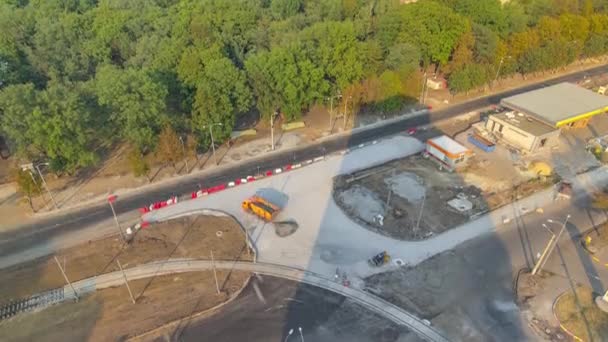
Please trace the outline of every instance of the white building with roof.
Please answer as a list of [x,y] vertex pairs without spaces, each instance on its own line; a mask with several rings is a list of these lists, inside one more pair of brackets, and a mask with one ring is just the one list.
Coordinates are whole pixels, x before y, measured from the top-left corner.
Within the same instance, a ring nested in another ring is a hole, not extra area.
[[450,170],[452,170],[465,164],[469,157],[473,155],[472,151],[453,139],[445,135],[443,135],[427,140],[425,151],[425,155],[431,157],[439,162],[444,166]]

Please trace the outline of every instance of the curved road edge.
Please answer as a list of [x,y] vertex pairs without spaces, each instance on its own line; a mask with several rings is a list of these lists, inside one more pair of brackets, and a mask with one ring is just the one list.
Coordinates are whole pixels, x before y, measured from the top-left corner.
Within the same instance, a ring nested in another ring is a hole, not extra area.
[[[427,341],[438,342],[447,342],[450,341],[438,331],[423,320],[403,309],[376,296],[364,291],[344,286],[316,273],[296,268],[281,265],[265,263],[255,263],[239,261],[215,261],[215,268],[230,269],[262,274],[301,282],[321,288],[339,294],[388,319],[397,324],[404,325]],[[177,273],[194,272],[213,268],[213,264],[210,260],[187,259],[171,259],[166,261],[148,263],[124,270],[128,279],[133,280]],[[117,271],[85,279],[72,283],[76,292],[80,294],[110,287],[124,285],[124,279],[121,271]],[[65,298],[74,298],[74,294],[70,286],[64,286],[64,294]]]

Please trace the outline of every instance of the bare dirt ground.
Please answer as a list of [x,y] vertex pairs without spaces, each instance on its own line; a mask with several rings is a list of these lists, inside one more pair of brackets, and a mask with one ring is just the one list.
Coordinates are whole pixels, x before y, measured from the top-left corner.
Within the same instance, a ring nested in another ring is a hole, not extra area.
[[[231,218],[210,216],[194,216],[151,225],[145,229],[139,231],[131,244],[125,244],[118,238],[108,238],[60,251],[55,255],[65,268],[68,278],[74,281],[101,274],[118,270],[115,259],[119,259],[124,269],[147,262],[172,258],[192,258],[209,259],[211,249],[217,260],[251,260],[248,253],[244,236],[239,224]],[[50,256],[1,270],[0,279],[0,303],[34,294],[46,290],[64,286],[65,282],[51,254]]]
[[87,296],[76,303],[63,303],[38,312],[24,314],[0,323],[0,333],[3,341],[101,341],[122,340],[156,328],[168,322],[174,321],[215,306],[232,297],[244,284],[249,275],[248,273],[217,270],[218,281],[224,286],[218,296],[212,271],[178,274],[131,281],[130,285],[138,302],[132,305],[126,287],[118,287],[101,290]]
[[[395,238],[407,240],[419,240],[442,232],[467,221],[472,214],[487,211],[487,207],[479,189],[464,183],[458,174],[438,171],[436,164],[418,155],[385,164],[381,166],[361,171],[354,174],[337,177],[334,183],[334,197],[339,206],[351,217],[380,233]],[[465,194],[474,205],[471,213],[461,213],[449,207],[446,203],[461,193]],[[374,217],[379,214],[384,216],[382,224]]]
[[[497,163],[484,161],[477,157],[473,157],[465,168],[453,173],[440,171],[437,164],[432,161],[416,155],[379,166],[336,178],[334,184],[334,198],[338,204],[349,216],[365,226],[377,232],[394,238],[406,240],[420,240],[445,231],[462,224],[479,215],[509,203],[518,198],[522,198],[556,183],[553,177],[539,178],[526,172],[519,172],[509,159]],[[447,202],[458,197],[464,197],[473,204],[472,209],[464,212],[459,211],[449,206]],[[519,173],[522,177],[513,177]]]

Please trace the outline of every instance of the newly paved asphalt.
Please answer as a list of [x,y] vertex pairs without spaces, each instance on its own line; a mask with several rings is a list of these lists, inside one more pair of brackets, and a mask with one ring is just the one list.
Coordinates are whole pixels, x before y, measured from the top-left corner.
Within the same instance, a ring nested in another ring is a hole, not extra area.
[[[285,152],[280,152],[258,158],[217,171],[210,172],[202,179],[186,179],[177,184],[161,185],[128,197],[118,202],[115,209],[119,215],[150,204],[154,200],[167,198],[172,195],[179,195],[191,192],[198,188],[199,183],[203,187],[207,187],[228,182],[245,175],[256,174],[259,166],[263,169],[272,169],[281,167],[287,164],[309,159],[361,144],[361,143],[403,131],[409,128],[428,124],[498,103],[503,98],[549,85],[566,81],[575,82],[589,76],[599,75],[608,72],[608,66],[602,66],[575,73],[512,90],[455,105],[445,109],[431,112],[427,115],[418,116],[387,125],[355,133],[348,136],[337,136],[323,141]],[[104,203],[74,212],[59,215],[33,223],[24,225],[16,230],[0,234],[0,257],[21,250],[23,247],[98,223],[112,217],[111,209]]]
[[[285,341],[298,342],[302,341],[331,342],[365,342],[369,341],[392,342],[403,336],[408,334],[407,329],[398,326],[393,323],[351,303],[341,296],[316,287],[282,279],[264,276],[263,282],[257,284],[264,296],[265,304],[260,301],[251,284],[236,299],[208,318],[197,318],[185,321],[168,334],[172,340],[187,341],[205,341],[230,342],[247,341],[254,342]],[[292,335],[287,336],[290,329],[294,329]],[[298,330],[301,326],[303,335],[301,337]]]

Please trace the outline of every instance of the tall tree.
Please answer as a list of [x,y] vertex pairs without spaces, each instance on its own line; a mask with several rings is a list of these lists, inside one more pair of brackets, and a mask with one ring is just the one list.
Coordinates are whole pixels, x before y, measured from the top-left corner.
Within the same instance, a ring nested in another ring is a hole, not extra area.
[[106,106],[111,113],[111,119],[123,137],[143,151],[155,147],[156,137],[162,124],[166,119],[165,107],[166,109],[165,99],[167,95],[167,90],[165,86],[156,81],[144,71],[133,69],[127,69],[123,70],[109,65],[105,65],[98,68],[95,81],[96,90],[100,104]]
[[171,164],[175,170],[176,163],[184,158],[183,149],[179,138],[177,134],[169,124],[165,124],[160,134],[158,139],[158,143],[156,147],[156,156],[164,163]]

